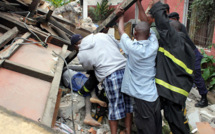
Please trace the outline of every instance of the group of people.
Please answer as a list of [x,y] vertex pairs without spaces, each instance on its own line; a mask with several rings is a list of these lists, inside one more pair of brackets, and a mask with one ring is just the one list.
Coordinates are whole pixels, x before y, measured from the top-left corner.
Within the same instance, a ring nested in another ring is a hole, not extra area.
[[[188,122],[186,118],[186,113],[185,102],[194,82],[200,91],[202,97],[201,101],[195,105],[199,107],[207,106],[207,91],[202,78],[200,68],[201,55],[191,40],[186,32],[182,30],[182,24],[178,21],[179,17],[177,13],[168,14],[168,5],[160,3],[160,0],[152,0],[152,5],[150,10],[146,14],[140,0],[137,0],[140,22],[135,26],[134,35],[135,39],[131,40],[129,36],[124,31],[124,11],[119,6],[115,12],[119,17],[119,33],[121,37],[120,42],[110,35],[103,33],[91,34],[83,38],[79,35],[73,35],[71,39],[71,44],[78,53],[77,56],[84,69],[93,71],[94,77],[90,77],[80,89],[78,94],[84,94],[93,90],[98,83],[102,83],[108,100],[108,116],[111,133],[116,134],[117,132],[118,120],[125,119],[125,134],[130,134],[133,117],[133,111],[135,116],[134,120],[137,128],[138,134],[162,134],[162,124],[161,109],[164,109],[164,115],[168,123],[173,134],[190,134]],[[124,57],[120,52],[121,48],[125,54]]]

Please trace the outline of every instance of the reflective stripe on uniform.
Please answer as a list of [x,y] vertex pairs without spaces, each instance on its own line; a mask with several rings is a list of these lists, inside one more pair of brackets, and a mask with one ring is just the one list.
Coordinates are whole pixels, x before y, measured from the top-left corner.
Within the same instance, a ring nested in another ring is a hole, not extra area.
[[160,79],[158,79],[156,78],[155,80],[157,84],[158,84],[170,90],[178,93],[183,95],[187,97],[189,93],[186,91],[182,89],[175,86],[171,85],[168,83]]
[[187,64],[184,64],[181,60],[177,59],[177,58],[162,47],[159,47],[159,50],[157,50],[161,52],[165,54],[164,55],[171,59],[172,61],[181,67],[189,74],[193,74],[193,70],[188,68],[186,65]]
[[89,92],[90,92],[84,85],[83,89],[84,87],[84,91],[88,93]]

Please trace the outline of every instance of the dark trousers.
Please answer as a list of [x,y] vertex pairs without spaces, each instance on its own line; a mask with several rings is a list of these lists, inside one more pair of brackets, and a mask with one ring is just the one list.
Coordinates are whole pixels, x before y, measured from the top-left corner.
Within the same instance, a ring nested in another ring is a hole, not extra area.
[[162,120],[160,108],[160,102],[159,98],[154,102],[149,102],[142,100],[134,98],[135,103],[134,108],[135,119],[135,123],[137,128],[138,134],[162,134]]
[[178,104],[172,102],[168,100],[161,97],[160,96],[161,100],[161,106],[164,111],[164,116],[166,119],[168,123],[173,134],[190,134],[190,128],[189,130],[188,120],[186,118],[186,109],[182,106]]
[[194,76],[195,74],[194,82],[197,87],[198,90],[200,95],[207,94],[208,91],[206,87],[204,79],[202,78],[201,71],[201,61],[203,56],[201,54],[198,50],[197,47],[194,51],[195,53],[195,67]]

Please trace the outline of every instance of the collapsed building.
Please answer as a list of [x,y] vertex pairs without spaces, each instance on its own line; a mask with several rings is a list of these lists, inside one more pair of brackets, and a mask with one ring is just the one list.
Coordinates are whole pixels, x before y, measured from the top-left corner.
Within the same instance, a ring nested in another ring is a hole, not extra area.
[[[97,104],[91,104],[89,97],[85,98],[67,88],[62,85],[61,79],[63,71],[66,66],[65,61],[70,63],[69,67],[76,71],[80,71],[84,73],[86,72],[78,63],[76,56],[76,52],[71,50],[70,41],[70,37],[75,34],[80,34],[84,37],[92,33],[98,33],[104,28],[109,26],[118,19],[113,12],[97,29],[90,18],[83,20],[80,19],[81,13],[81,8],[76,2],[72,2],[65,6],[54,10],[48,10],[46,3],[39,0],[29,1],[31,0],[3,0],[0,3],[0,66],[1,64],[0,73],[0,115],[1,119],[0,128],[0,132],[5,133],[9,133],[13,132],[22,134],[27,133],[84,133],[98,133],[96,134],[110,133],[107,117],[105,117],[107,109],[103,109]],[[211,105],[206,111],[193,109],[187,111],[191,115],[187,118],[193,119],[194,128],[196,122],[207,121],[213,126],[215,117],[214,116],[215,108]],[[128,0],[121,6],[126,10],[136,2],[136,0]],[[91,114],[97,117],[100,127],[93,127],[98,125],[92,119]],[[196,99],[194,91],[190,95],[191,99]],[[123,129],[124,125],[122,120],[119,124]],[[188,104],[192,104],[195,102],[188,99]],[[86,106],[92,108],[92,112],[87,110]],[[200,113],[200,118],[194,118],[198,113]],[[135,133],[135,126],[133,126],[132,133]],[[98,111],[104,112],[98,116]],[[128,27],[131,29],[131,23]],[[196,113],[193,115],[190,113]]]

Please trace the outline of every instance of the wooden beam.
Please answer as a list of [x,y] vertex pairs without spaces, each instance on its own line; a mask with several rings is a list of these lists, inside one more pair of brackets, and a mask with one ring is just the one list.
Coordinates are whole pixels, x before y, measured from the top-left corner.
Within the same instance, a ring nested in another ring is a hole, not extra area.
[[36,10],[40,2],[40,0],[32,0],[31,4],[29,6],[29,10],[31,13],[29,17],[33,17]]
[[2,67],[3,67],[10,70],[20,73],[36,78],[50,82],[52,82],[52,81],[54,77],[55,76],[51,74],[51,73],[43,71],[27,66],[13,62],[9,60],[5,60],[5,63],[4,61]]
[[[67,25],[71,27],[70,30],[71,31],[73,31],[73,33],[78,34],[80,34],[84,37],[92,33],[88,30],[82,28],[76,29],[76,26],[68,20],[64,18],[60,17],[56,15],[52,14],[52,17],[57,20],[57,21]],[[48,12],[40,9],[37,10],[39,14],[40,14],[44,15]]]
[[17,27],[14,27],[14,28],[8,31],[1,36],[0,37],[0,49],[6,45],[9,41],[15,37],[16,37],[17,33],[18,35],[18,31]]
[[[29,32],[27,28],[24,26],[23,22],[18,21],[12,16],[7,15],[3,13],[0,13],[0,20],[1,24],[2,24],[10,28],[16,26],[19,30],[21,32]],[[57,36],[52,35],[50,40],[50,44],[51,43],[58,46],[62,47],[64,45],[62,44],[70,45],[70,41],[65,40]],[[39,30],[38,30],[35,28],[29,28],[38,35],[41,39],[42,40],[44,41],[49,34],[43,31]],[[32,39],[33,38],[37,40],[37,38],[36,37],[32,35]]]
[[57,117],[60,104],[60,102],[62,94],[62,89],[59,89],[57,97],[57,99],[54,112],[52,123],[51,127],[53,128],[55,125]]
[[58,22],[52,17],[50,17],[49,23],[50,23],[57,27],[61,30],[68,34],[70,36],[74,35],[75,33],[67,29],[61,24]]
[[[56,15],[53,15],[52,13],[52,17],[53,17],[58,21],[64,24],[66,24],[72,27],[71,31],[72,29],[72,32],[75,28],[76,30],[76,26],[68,20],[64,18],[60,17]],[[39,14],[44,15],[48,13],[47,11],[40,9],[37,10]]]
[[[105,19],[102,23],[94,32],[95,33],[101,32],[103,28],[104,29],[105,27],[109,27],[109,25],[110,25],[116,21],[118,17],[115,12],[115,10],[111,15],[107,16],[109,17]],[[122,10],[123,8],[124,10],[125,11],[131,7],[137,0],[126,0],[126,2],[125,0],[121,6]]]
[[1,24],[0,25],[0,31],[2,32],[6,32],[11,29]]
[[[58,60],[57,67],[55,73],[54,78],[52,82],[51,88],[49,92],[49,94],[47,100],[46,106],[44,111],[43,116],[41,120],[42,123],[50,127],[51,127],[53,119],[55,108],[56,103],[57,99],[57,96],[59,88],[61,77],[63,69],[64,62],[60,57]],[[68,46],[64,45],[60,54],[61,57],[65,58]]]
[[[16,45],[24,42],[24,40],[20,39],[19,39],[13,43],[10,47],[10,48],[5,51],[4,53],[0,54],[0,56],[1,56],[5,59],[9,59],[15,52],[16,51],[17,51],[20,46],[21,45]],[[24,34],[21,38],[22,38],[26,39],[30,37],[31,34],[27,32],[27,33]]]

